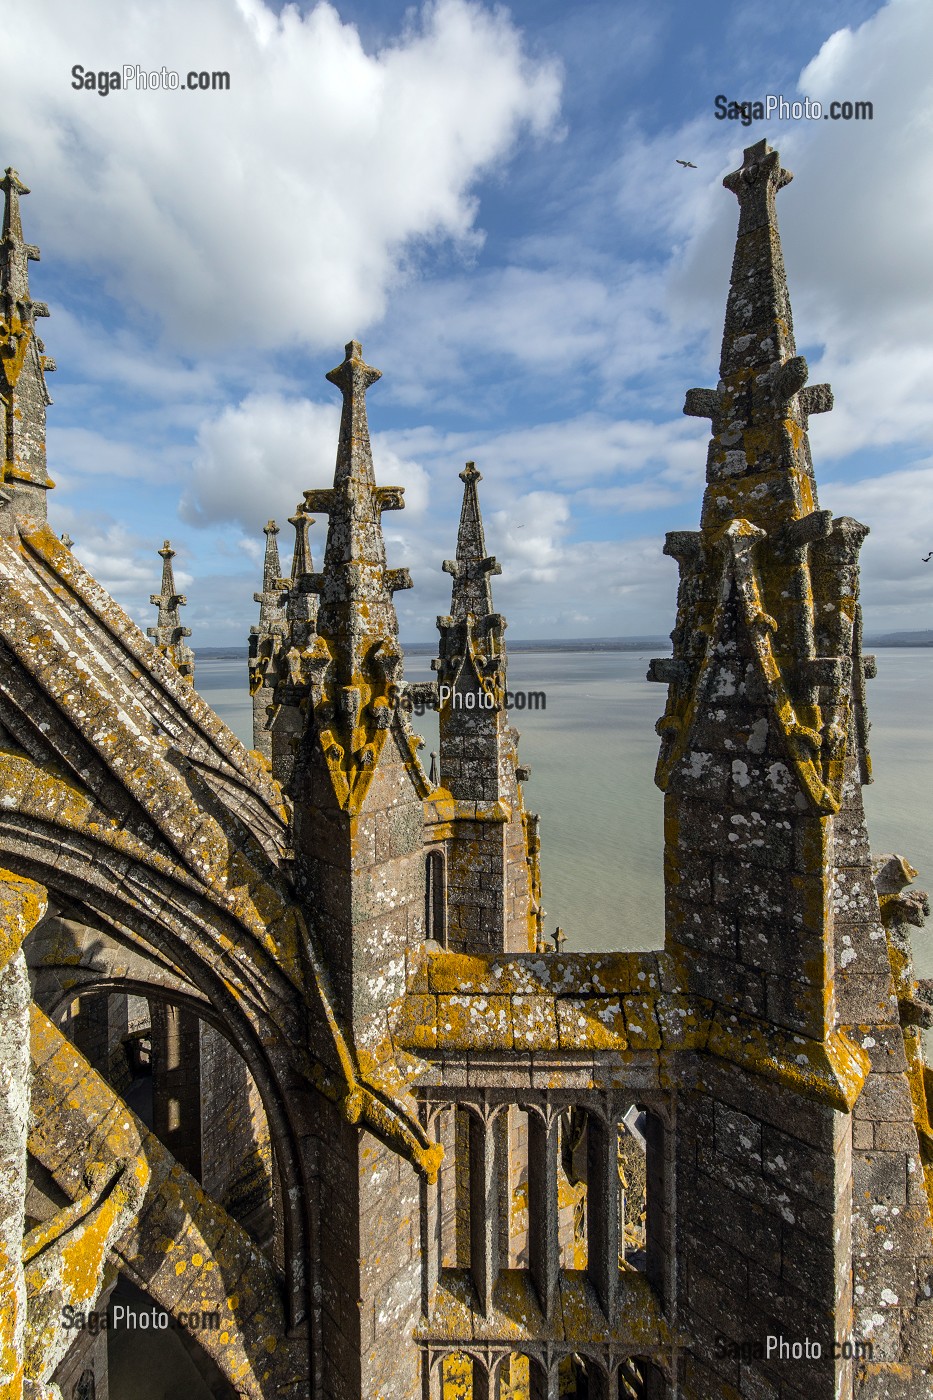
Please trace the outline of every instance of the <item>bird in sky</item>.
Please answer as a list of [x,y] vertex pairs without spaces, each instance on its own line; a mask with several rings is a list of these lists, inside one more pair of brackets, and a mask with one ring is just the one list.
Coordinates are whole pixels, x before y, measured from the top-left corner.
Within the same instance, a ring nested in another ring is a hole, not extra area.
[[676,162],[685,168],[697,169],[698,167],[690,161],[683,160],[679,158],[675,158]]
[[933,559],[933,550],[928,555],[922,558],[922,562],[926,563]]

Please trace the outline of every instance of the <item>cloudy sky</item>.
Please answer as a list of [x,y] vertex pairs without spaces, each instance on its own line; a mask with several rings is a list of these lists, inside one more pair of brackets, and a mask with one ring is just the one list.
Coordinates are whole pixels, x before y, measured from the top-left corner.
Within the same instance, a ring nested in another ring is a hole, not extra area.
[[[410,567],[415,589],[397,596],[404,639],[429,640],[450,593],[440,562],[453,551],[464,460],[480,466],[489,545],[504,566],[495,593],[516,637],[664,634],[672,625],[677,568],[660,553],[664,530],[697,526],[708,424],[681,415],[685,388],[714,384],[738,205],[720,186],[747,144],[767,136],[796,178],[778,201],[798,339],[814,380],[833,384],[837,408],[810,427],[822,505],[868,523],[862,587],[868,631],[932,627],[933,550],[933,71],[933,9],[928,0],[746,0],[703,7],[692,0],[517,0],[507,8],[473,0],[343,0],[282,6],[246,0],[6,0],[1,68],[0,165],[14,164],[33,193],[23,203],[27,237],[43,248],[31,287],[52,309],[42,335],[57,362],[49,424],[52,523],[139,623],[151,622],[162,538],[173,539],[195,645],[243,644],[254,616],[265,519],[279,519],[283,556],[291,555],[291,515],[303,489],[331,482],[340,396],[323,378],[354,337],[385,377],[368,395],[378,480],[406,486],[406,511],[385,517],[390,565]],[[714,98],[754,101],[772,93],[790,100],[871,101],[873,121],[718,121]],[[86,70],[228,70],[230,91],[95,91],[71,86],[74,64]],[[315,558],[323,554],[324,518],[311,531]]]

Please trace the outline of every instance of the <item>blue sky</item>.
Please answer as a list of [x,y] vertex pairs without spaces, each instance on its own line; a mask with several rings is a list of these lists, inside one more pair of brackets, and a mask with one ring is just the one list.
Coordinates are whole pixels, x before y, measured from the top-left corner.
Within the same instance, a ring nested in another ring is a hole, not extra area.
[[[720,183],[750,143],[767,136],[796,177],[778,201],[799,348],[836,393],[836,409],[810,425],[822,506],[867,522],[862,594],[869,631],[932,626],[933,548],[933,156],[933,8],[927,0],[833,3],[516,3],[507,8],[461,0],[272,6],[260,0],[9,1],[4,17],[2,164],[13,164],[33,192],[23,205],[27,236],[43,248],[32,291],[51,305],[43,336],[57,363],[49,422],[52,523],[138,622],[151,622],[162,538],[174,542],[194,645],[243,644],[254,617],[265,519],[278,518],[285,565],[293,536],[287,521],[303,489],[331,481],[340,396],[322,379],[354,337],[385,377],[368,395],[378,480],[406,486],[407,510],[384,518],[391,566],[408,565],[416,587],[397,597],[403,638],[429,641],[450,594],[440,563],[454,548],[463,461],[477,460],[489,542],[504,567],[494,591],[516,637],[667,633],[673,621],[677,568],[660,553],[664,531],[698,524],[708,424],[681,415],[685,389],[714,384],[738,206]],[[73,66],[229,70],[229,93],[74,91]],[[872,101],[874,121],[717,121],[712,102],[726,97]],[[326,519],[311,530],[315,558],[322,556]]]

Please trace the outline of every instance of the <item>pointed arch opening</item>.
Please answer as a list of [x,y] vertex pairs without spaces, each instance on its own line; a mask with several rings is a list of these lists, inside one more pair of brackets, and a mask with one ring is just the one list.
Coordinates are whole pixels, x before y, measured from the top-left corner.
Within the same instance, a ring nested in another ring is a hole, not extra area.
[[447,908],[447,873],[446,852],[439,846],[427,852],[425,859],[425,936],[428,941],[432,940],[445,949],[448,945]]

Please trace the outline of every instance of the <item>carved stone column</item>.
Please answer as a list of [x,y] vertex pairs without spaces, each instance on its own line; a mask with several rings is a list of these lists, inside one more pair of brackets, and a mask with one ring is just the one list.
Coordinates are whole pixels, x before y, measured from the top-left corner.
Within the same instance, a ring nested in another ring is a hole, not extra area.
[[488,1316],[493,1307],[493,1293],[499,1269],[499,1198],[500,1176],[497,1171],[495,1113],[470,1114],[469,1150],[470,1156],[470,1227],[471,1271],[481,1313]]
[[545,1317],[551,1318],[556,1303],[560,1258],[558,1222],[558,1192],[557,1175],[559,1144],[559,1111],[549,1102],[528,1108],[528,1202],[529,1224],[529,1267]]

